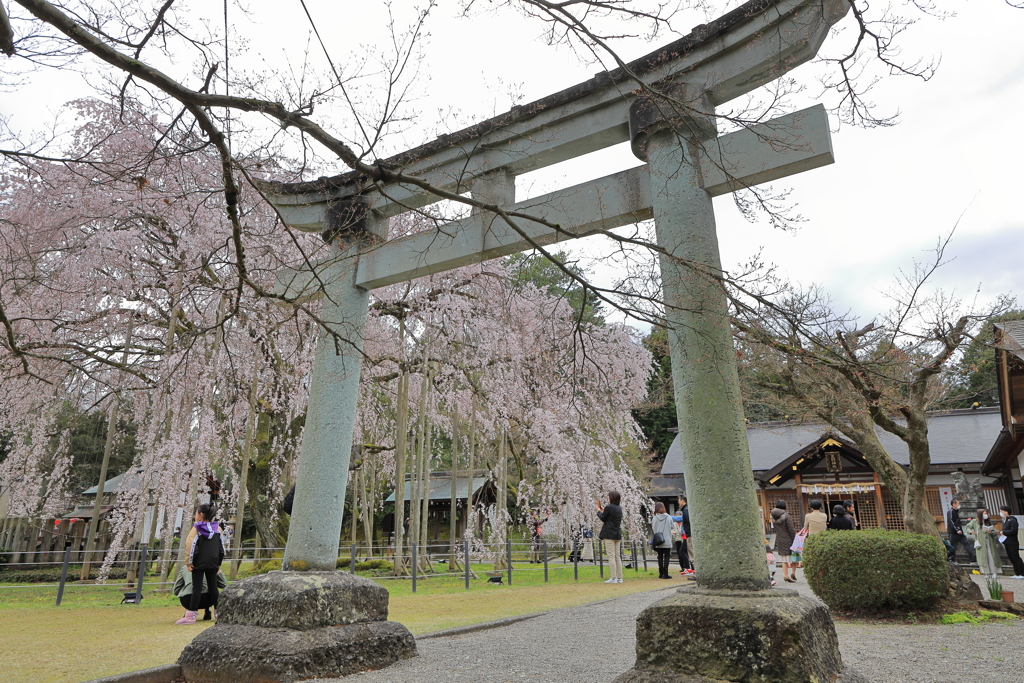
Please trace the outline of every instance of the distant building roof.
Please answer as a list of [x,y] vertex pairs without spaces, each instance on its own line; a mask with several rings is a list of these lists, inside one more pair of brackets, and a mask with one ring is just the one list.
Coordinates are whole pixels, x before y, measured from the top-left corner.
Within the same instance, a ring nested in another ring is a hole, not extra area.
[[[106,481],[104,485],[104,495],[120,492],[123,485],[125,491],[129,490],[138,484],[141,475],[141,471],[137,470],[125,482],[127,472],[116,476]],[[82,495],[93,496],[97,495],[97,486],[95,485],[82,492]]]
[[1003,332],[996,347],[1004,349],[1024,359],[1024,320],[1017,320],[1015,321],[1007,321],[995,323],[995,327]]
[[[451,493],[450,477],[443,478],[432,475],[429,479],[429,500],[451,500]],[[467,480],[459,477],[456,484],[456,499],[467,499]],[[473,477],[473,493],[476,494],[489,480],[485,477]],[[405,500],[411,500],[411,483],[408,479],[405,483]],[[395,496],[393,492],[384,502],[394,502]]]
[[[933,413],[928,416],[928,432],[932,464],[983,463],[994,440],[1002,428],[1001,418],[998,407],[985,408],[956,410]],[[823,422],[767,422],[748,424],[747,435],[753,471],[768,471],[797,451],[813,443],[830,431],[836,431]],[[876,428],[883,446],[895,461],[903,465],[909,465],[909,454],[906,444],[896,436]],[[682,473],[683,452],[677,434],[666,455],[660,474],[665,475]],[[839,431],[840,436],[850,438]]]

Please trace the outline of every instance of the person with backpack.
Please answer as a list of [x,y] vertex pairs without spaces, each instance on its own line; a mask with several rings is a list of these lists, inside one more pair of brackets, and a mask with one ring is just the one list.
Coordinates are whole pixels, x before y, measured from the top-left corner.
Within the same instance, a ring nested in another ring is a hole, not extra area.
[[674,523],[671,517],[667,513],[664,503],[658,501],[655,506],[655,514],[651,524],[652,532],[651,544],[657,553],[659,573],[659,579],[672,579],[669,572],[670,556],[672,549],[671,540]]
[[206,503],[199,506],[195,514],[193,527],[186,538],[186,569],[192,574],[192,586],[205,587],[206,593],[193,589],[189,607],[184,616],[175,622],[177,626],[195,624],[201,596],[209,595],[209,603],[215,614],[218,598],[218,574],[225,555],[225,549],[218,522],[214,521],[216,510],[212,504]]

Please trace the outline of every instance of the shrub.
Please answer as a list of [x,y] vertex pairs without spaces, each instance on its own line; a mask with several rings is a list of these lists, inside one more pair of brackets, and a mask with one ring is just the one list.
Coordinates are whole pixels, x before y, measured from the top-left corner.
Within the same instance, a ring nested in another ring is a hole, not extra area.
[[264,574],[271,571],[282,570],[282,559],[271,559],[264,562],[258,566],[255,567],[252,574]]
[[[393,571],[394,568],[392,563],[382,559],[372,559],[365,561],[356,563],[356,571]],[[340,570],[349,568],[350,562],[350,558],[339,558],[336,564],[336,568]]]
[[[62,569],[59,567],[51,568],[9,569],[0,570],[0,583],[59,583]],[[68,583],[76,582],[80,579],[81,565],[69,565],[69,570],[67,578]],[[127,575],[127,570],[123,568],[112,568],[108,574],[108,579],[117,580],[125,579]],[[98,579],[99,566],[94,566],[90,572],[90,580]]]
[[[356,562],[356,571],[386,571],[393,572],[393,564],[383,559],[375,559],[362,562]],[[282,569],[282,560],[278,558],[267,561],[261,566],[252,572],[254,574],[262,574],[272,571]],[[348,569],[350,562],[350,558],[339,558],[336,563],[336,568],[339,570]]]
[[816,534],[807,539],[803,556],[805,575],[809,585],[816,595],[830,607],[842,609],[874,609],[929,608],[945,594],[947,579],[945,550],[939,538],[924,535],[878,529],[865,531],[827,531]]

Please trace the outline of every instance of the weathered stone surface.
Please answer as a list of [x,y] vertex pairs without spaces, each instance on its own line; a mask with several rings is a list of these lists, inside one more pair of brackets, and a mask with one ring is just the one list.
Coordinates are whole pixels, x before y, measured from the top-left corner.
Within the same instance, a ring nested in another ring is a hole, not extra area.
[[273,571],[266,574],[247,578],[231,584],[220,595],[217,617],[219,625],[247,625],[268,628],[284,628],[306,630],[330,626],[387,620],[389,595],[386,589],[371,580],[344,572],[299,572]]
[[981,609],[985,609],[993,611],[1000,611],[1015,614],[1020,616],[1024,616],[1024,604],[1016,602],[1011,602],[987,600],[979,600],[978,604]]
[[[665,672],[645,671],[640,671],[633,669],[615,679],[614,683],[733,683],[722,679],[715,679],[704,676],[697,676]],[[868,679],[858,672],[847,667],[835,680],[827,683],[868,683]],[[769,681],[772,679],[750,679],[758,681]],[[817,680],[812,683],[819,683]]]
[[650,606],[637,619],[637,656],[634,668],[616,679],[616,683],[674,683],[723,682],[822,683],[840,680],[852,683],[864,680],[857,674],[843,668],[836,634],[827,608],[821,603],[801,596],[793,590],[751,591],[683,590]]
[[946,599],[958,603],[966,604],[985,599],[980,588],[971,578],[971,574],[954,562],[947,562],[947,586]]
[[302,630],[226,624],[220,623],[202,633],[185,648],[178,660],[187,683],[289,683],[311,678],[334,678],[367,670],[380,669],[393,663],[417,655],[415,639],[405,627],[396,622],[379,621]]

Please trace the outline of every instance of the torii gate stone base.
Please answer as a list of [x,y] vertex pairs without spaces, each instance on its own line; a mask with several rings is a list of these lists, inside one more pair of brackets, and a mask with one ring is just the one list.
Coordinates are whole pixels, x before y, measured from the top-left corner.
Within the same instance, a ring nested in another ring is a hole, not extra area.
[[[471,191],[474,198],[525,217],[511,223],[484,211],[431,230],[387,241],[386,219],[439,200],[415,184],[380,186],[357,174],[264,188],[289,226],[322,233],[331,246],[331,257],[310,267],[278,273],[279,291],[298,298],[324,297],[323,322],[333,334],[322,334],[313,373],[284,570],[235,582],[223,592],[218,623],[193,640],[178,660],[188,681],[238,683],[327,678],[379,667],[415,654],[415,642],[404,628],[387,620],[387,592],[370,582],[335,572],[361,362],[361,346],[369,289],[654,218],[658,240],[685,476],[696,548],[696,584],[652,605],[638,617],[635,667],[617,679],[621,683],[852,682],[864,680],[843,666],[832,621],[823,603],[771,588],[747,442],[711,197],[833,163],[827,117],[820,105],[719,137],[715,108],[773,80],[813,57],[832,26],[849,10],[847,0],[754,0],[628,66],[630,71],[613,71],[381,163],[450,192]],[[627,141],[646,165],[517,203],[514,176]]]

